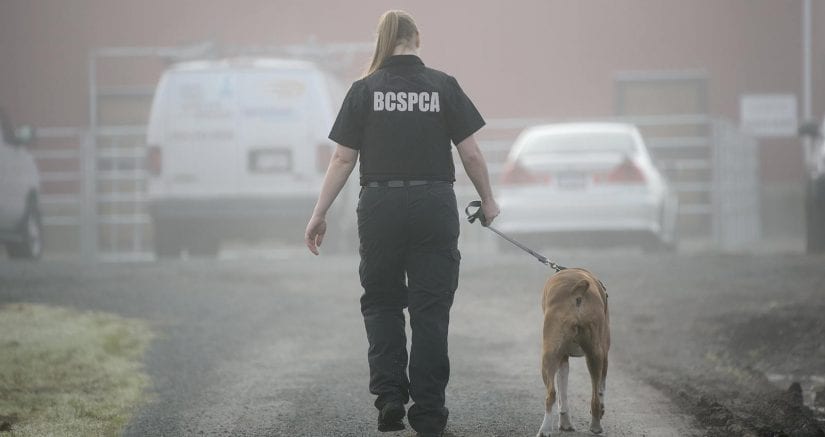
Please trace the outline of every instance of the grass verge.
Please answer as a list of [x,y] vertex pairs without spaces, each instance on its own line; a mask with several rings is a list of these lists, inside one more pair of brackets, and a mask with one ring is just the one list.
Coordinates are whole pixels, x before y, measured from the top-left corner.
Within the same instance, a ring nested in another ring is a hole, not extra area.
[[148,376],[142,370],[141,358],[152,337],[152,333],[144,322],[97,312],[79,312],[71,309],[29,304],[0,305],[0,437],[48,436],[117,436],[145,397],[143,393],[149,382]]

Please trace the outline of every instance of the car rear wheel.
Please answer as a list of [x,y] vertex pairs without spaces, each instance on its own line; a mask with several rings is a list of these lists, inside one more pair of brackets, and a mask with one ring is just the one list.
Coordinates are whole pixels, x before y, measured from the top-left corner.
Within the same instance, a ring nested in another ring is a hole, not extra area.
[[[641,246],[642,250],[646,252],[676,252],[678,245],[678,234],[677,213],[668,207],[669,203],[665,202],[660,206],[659,213],[659,226],[660,232],[650,234],[644,241]],[[678,202],[675,198],[671,199],[671,203]]]
[[672,252],[676,251],[676,245],[675,241],[668,242],[656,235],[652,235],[650,238],[641,245],[642,250],[647,253],[651,253]]
[[23,219],[19,227],[20,241],[15,243],[9,243],[7,246],[7,252],[11,258],[20,259],[29,259],[33,260],[38,259],[42,256],[43,248],[43,233],[41,215],[34,201],[30,201]]

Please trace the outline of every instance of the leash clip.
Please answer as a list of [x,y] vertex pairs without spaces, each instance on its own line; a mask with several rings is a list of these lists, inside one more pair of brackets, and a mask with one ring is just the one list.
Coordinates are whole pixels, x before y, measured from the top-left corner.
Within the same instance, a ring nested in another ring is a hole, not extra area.
[[566,269],[566,267],[559,265],[543,256],[539,256],[538,259],[543,264],[552,268],[557,272],[559,272]]

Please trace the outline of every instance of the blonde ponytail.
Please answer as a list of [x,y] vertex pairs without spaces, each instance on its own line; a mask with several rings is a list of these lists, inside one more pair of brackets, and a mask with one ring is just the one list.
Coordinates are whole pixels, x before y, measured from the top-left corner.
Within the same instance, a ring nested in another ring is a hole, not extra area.
[[404,11],[400,10],[391,10],[384,13],[380,18],[377,30],[376,45],[373,57],[371,63],[363,75],[366,76],[376,71],[388,57],[392,56],[395,49],[399,44],[412,44],[416,35],[418,34],[418,29],[411,15]]

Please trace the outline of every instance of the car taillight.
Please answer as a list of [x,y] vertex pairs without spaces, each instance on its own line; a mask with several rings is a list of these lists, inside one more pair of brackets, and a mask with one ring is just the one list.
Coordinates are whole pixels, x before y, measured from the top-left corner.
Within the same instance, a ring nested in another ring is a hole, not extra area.
[[645,178],[639,167],[629,158],[623,161],[620,165],[614,168],[610,172],[595,175],[593,180],[597,183],[604,183],[609,184],[613,183],[620,184],[641,184],[645,183]]
[[148,146],[146,154],[146,169],[150,175],[155,176],[159,176],[162,171],[162,154],[160,146]]
[[550,175],[537,175],[532,173],[523,166],[517,161],[511,161],[506,163],[500,179],[502,184],[507,185],[519,185],[528,184],[549,183],[551,179]]
[[325,173],[328,167],[333,154],[333,147],[328,143],[321,143],[316,146],[316,169],[321,173]]

